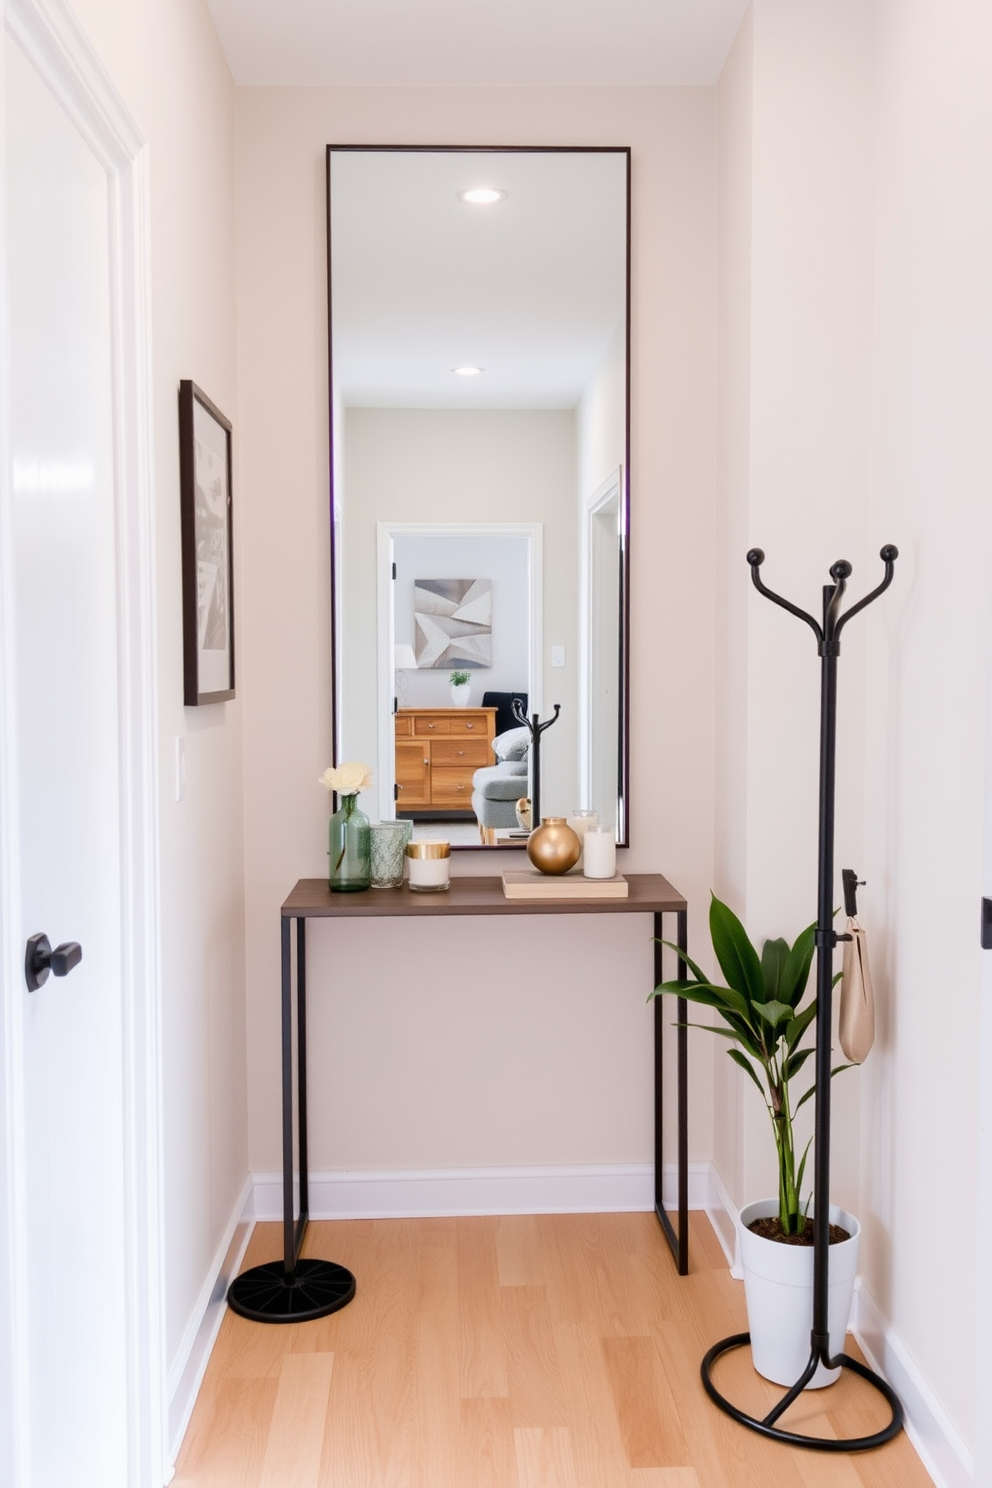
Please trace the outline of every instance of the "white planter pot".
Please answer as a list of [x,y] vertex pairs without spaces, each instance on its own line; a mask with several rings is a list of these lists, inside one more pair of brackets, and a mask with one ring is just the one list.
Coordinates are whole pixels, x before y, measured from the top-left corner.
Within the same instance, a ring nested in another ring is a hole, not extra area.
[[[797,1381],[809,1360],[813,1312],[813,1248],[778,1243],[752,1233],[747,1227],[752,1220],[778,1214],[778,1200],[764,1200],[745,1205],[739,1217],[739,1236],[754,1368],[766,1379],[788,1387]],[[830,1222],[849,1230],[851,1239],[829,1247],[828,1325],[831,1357],[843,1351],[857,1273],[860,1225],[855,1218],[835,1205],[830,1207]],[[841,1370],[826,1370],[821,1364],[806,1388],[821,1388],[834,1382]]]
[[450,690],[452,705],[456,707],[468,707],[471,696],[471,683],[458,685],[452,685]]

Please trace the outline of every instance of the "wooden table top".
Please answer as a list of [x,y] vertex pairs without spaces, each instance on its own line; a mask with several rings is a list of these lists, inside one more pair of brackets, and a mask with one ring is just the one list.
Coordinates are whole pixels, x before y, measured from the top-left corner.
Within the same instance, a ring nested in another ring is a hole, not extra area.
[[501,876],[472,876],[452,877],[448,892],[412,892],[405,883],[402,888],[330,893],[325,879],[301,879],[281,907],[282,918],[363,917],[432,917],[514,914],[597,914],[679,912],[687,910],[686,899],[660,874],[627,874],[628,898],[509,900],[504,896]]

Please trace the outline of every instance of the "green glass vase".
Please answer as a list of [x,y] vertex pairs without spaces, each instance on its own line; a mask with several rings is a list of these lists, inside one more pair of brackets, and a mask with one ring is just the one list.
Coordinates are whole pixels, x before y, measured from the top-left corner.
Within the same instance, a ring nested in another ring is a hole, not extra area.
[[329,865],[328,884],[331,891],[343,892],[367,890],[371,883],[371,835],[369,818],[357,807],[357,794],[344,794],[341,799],[341,806],[329,819]]

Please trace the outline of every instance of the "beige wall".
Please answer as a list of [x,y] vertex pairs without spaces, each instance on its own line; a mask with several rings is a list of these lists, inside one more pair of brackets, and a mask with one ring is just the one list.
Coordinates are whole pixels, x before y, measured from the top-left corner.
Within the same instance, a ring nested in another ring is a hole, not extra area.
[[[989,555],[992,548],[992,466],[988,436],[992,388],[992,91],[989,87],[992,10],[969,0],[907,5],[886,1],[878,6],[872,490],[870,538],[899,544],[898,574],[884,618],[871,632],[867,715],[866,874],[871,883],[881,1010],[878,1058],[865,1069],[861,1211],[866,1231],[865,1281],[968,1443],[975,1440],[976,1414],[986,1418],[988,1401],[975,1392],[975,1353],[987,1351],[988,1314],[975,1313],[978,1276],[988,1268],[977,1185],[981,960],[977,920],[982,871],[989,661]],[[933,1254],[919,1221],[920,1213],[952,1214],[956,1251],[938,1288],[927,1279]],[[992,1460],[986,1458],[974,1480],[990,1482]]]
[[[711,880],[712,536],[714,325],[714,111],[712,90],[362,90],[244,89],[238,95],[238,329],[245,515],[247,936],[251,1164],[256,1172],[278,1169],[278,906],[297,878],[325,873],[327,803],[315,779],[330,758],[324,150],[327,142],[629,144],[633,147],[633,448],[632,847],[620,867],[663,871],[699,904]],[[310,1160],[320,1168],[650,1161],[650,923],[527,924],[459,921],[437,936],[404,924],[344,927],[311,936],[315,1069]],[[710,1052],[693,1055],[692,1157],[710,1153]],[[492,860],[466,853],[455,871],[493,871]],[[676,723],[687,705],[697,721],[691,732]]]
[[[755,594],[744,555],[752,544],[765,550],[764,583],[819,618],[830,564],[842,556],[854,562],[853,597],[875,585],[882,572],[865,519],[869,473],[871,222],[871,13],[859,0],[797,8],[779,0],[759,0],[751,9],[721,82],[721,242],[720,607],[717,858],[720,883],[754,936],[783,935],[791,941],[816,914],[819,670],[815,639],[806,626]],[[861,862],[865,632],[875,615],[847,631],[839,673],[836,869]],[[764,1109],[741,1075],[718,1058],[720,1168],[737,1202],[774,1189],[774,1152]],[[832,1168],[835,1200],[856,1208],[858,1076],[850,1073],[835,1091]]]
[[[878,1042],[863,1072],[846,1073],[833,1085],[832,1197],[858,1211],[863,1225],[862,1276],[870,1296],[963,1442],[962,1462],[975,1438],[977,1138],[980,963],[976,919],[982,872],[988,634],[990,313],[990,13],[968,0],[865,6],[856,0],[798,7],[785,0],[755,0],[720,84],[720,521],[733,536],[719,558],[717,879],[758,935],[799,927],[815,902],[818,680],[815,644],[807,629],[749,591],[742,555],[750,543],[766,549],[765,583],[818,615],[819,587],[836,557],[853,561],[852,600],[882,577],[878,549],[891,540],[901,551],[892,590],[844,633],[839,675],[837,866],[862,871],[861,918],[871,929],[878,1012]],[[735,1198],[747,1199],[769,1186],[771,1146],[761,1105],[722,1069],[717,1076],[716,1162]],[[936,1286],[927,1214],[954,1214],[955,1258]]]
[[[244,890],[242,844],[242,676],[235,702],[196,709],[183,708],[177,401],[178,380],[191,376],[235,424],[234,512],[237,639],[241,643],[241,482],[234,313],[234,89],[205,4],[198,0],[155,0],[123,7],[118,0],[76,0],[75,10],[150,146],[151,260],[153,295],[153,380],[157,530],[160,809],[167,1342],[169,1367],[174,1363],[247,1173],[244,981]],[[185,801],[174,801],[175,738],[185,738],[187,782]]]

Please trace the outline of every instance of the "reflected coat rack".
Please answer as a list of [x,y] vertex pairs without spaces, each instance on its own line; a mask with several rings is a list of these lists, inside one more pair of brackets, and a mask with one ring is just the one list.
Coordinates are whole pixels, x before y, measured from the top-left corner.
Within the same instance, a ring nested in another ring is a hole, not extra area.
[[[837,661],[840,654],[840,635],[847,622],[881,595],[891,585],[898,549],[888,544],[879,553],[885,569],[881,584],[842,614],[840,605],[853,567],[844,559],[833,564],[829,571],[833,584],[824,586],[822,623],[766,587],[759,574],[766,555],[757,547],[746,554],[754,585],[760,594],[805,622],[816,635],[821,667],[819,774],[818,908],[816,934],[817,978],[814,1209],[814,1270],[813,1315],[809,1360],[800,1377],[765,1417],[752,1417],[732,1404],[715,1388],[711,1370],[718,1356],[749,1343],[750,1333],[737,1334],[714,1345],[706,1354],[700,1370],[709,1398],[739,1423],[773,1440],[824,1451],[849,1452],[877,1447],[892,1439],[903,1426],[903,1407],[890,1385],[865,1365],[843,1353],[830,1357],[828,1318],[832,988],[834,947],[844,938],[833,929]],[[892,1420],[881,1430],[868,1436],[826,1439],[788,1431],[776,1423],[798,1397],[821,1363],[828,1369],[845,1368],[865,1379],[888,1401]],[[845,871],[845,890],[852,886]]]

